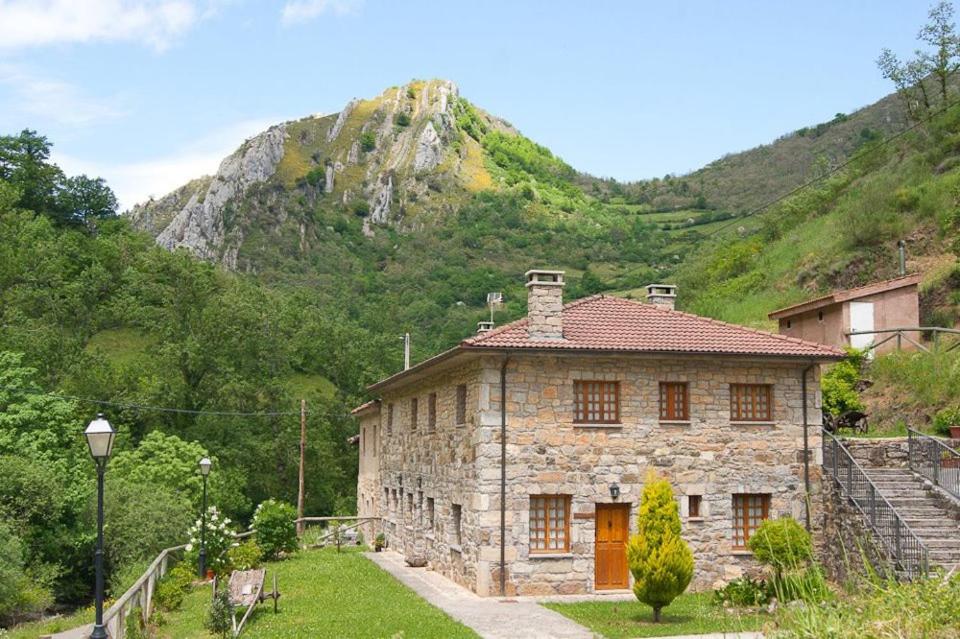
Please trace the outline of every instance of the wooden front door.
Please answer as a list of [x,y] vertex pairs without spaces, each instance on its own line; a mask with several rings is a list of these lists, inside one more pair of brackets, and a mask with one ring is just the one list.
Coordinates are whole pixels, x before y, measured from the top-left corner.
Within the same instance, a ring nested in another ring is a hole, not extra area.
[[628,568],[626,554],[626,547],[629,535],[630,504],[596,504],[595,574],[595,590],[624,589],[628,587]]

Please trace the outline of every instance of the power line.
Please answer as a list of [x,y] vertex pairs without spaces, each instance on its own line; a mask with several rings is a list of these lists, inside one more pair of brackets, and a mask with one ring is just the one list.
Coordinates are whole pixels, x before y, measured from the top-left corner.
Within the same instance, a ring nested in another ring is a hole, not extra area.
[[821,175],[797,186],[793,189],[755,208],[740,216],[735,217],[728,223],[718,227],[704,237],[711,238],[721,231],[744,219],[760,213],[774,205],[817,183],[837,173],[854,162],[878,150],[882,147],[900,138],[960,103],[960,98],[951,102],[910,126],[863,151],[852,156],[832,169]]
[[88,403],[116,408],[141,411],[196,415],[203,415],[229,417],[274,417],[300,415],[300,411],[278,411],[256,412],[226,411],[216,411],[154,406],[94,399],[48,392],[39,390],[10,387],[0,387],[0,390],[37,396],[44,396],[64,400]]

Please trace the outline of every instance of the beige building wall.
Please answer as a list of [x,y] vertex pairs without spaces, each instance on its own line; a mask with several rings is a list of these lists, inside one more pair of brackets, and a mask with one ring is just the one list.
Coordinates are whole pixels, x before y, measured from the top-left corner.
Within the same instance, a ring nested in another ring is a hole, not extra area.
[[[595,504],[612,502],[609,485],[617,482],[622,493],[617,502],[631,504],[631,530],[635,530],[638,500],[648,469],[670,480],[685,516],[688,495],[702,495],[702,519],[683,518],[683,534],[695,552],[695,589],[706,589],[728,581],[756,566],[749,554],[733,549],[733,493],[770,493],[770,517],[789,515],[804,521],[804,496],[801,373],[805,363],[735,358],[680,358],[566,356],[522,354],[510,356],[507,367],[507,448],[506,557],[508,594],[593,593],[594,587]],[[435,570],[483,595],[498,594],[500,545],[500,355],[488,355],[398,391],[384,393],[376,431],[380,437],[377,461],[363,460],[358,500],[372,492],[390,546],[410,557],[422,557]],[[529,496],[540,494],[571,495],[570,552],[550,557],[529,553]],[[574,380],[603,379],[620,382],[621,424],[591,426],[574,424]],[[730,422],[730,383],[773,384],[774,420],[760,425]],[[689,423],[664,424],[659,421],[659,381],[687,381],[691,404]],[[818,367],[808,373],[810,466],[813,491],[819,494],[821,454]],[[455,424],[456,386],[467,386],[467,419],[464,425]],[[437,392],[437,427],[431,432],[427,424],[428,396]],[[412,430],[409,405],[413,396],[418,398],[419,417],[416,431]],[[454,503],[461,507],[459,539],[455,528]],[[389,404],[395,406],[392,430],[385,422]],[[371,489],[374,465],[379,469],[379,487]],[[427,500],[433,498],[433,524],[429,523]],[[821,515],[815,508],[812,519],[819,528]]]
[[[920,326],[919,302],[916,285],[914,285],[836,303],[814,310],[803,312],[793,316],[778,319],[779,333],[805,340],[842,348],[851,344],[847,334],[850,329],[850,302],[870,302],[874,304],[874,330],[908,327]],[[878,355],[897,350],[897,338],[895,337],[874,349]],[[907,332],[906,336],[916,342],[921,340],[920,332]],[[904,339],[899,343],[904,350],[915,350],[914,346]],[[884,340],[890,334],[876,334],[875,343]]]

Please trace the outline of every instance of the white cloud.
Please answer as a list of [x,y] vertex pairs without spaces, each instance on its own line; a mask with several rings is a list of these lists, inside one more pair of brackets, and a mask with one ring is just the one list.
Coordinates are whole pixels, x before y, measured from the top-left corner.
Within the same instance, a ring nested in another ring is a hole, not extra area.
[[329,13],[340,15],[351,13],[360,8],[364,0],[288,0],[282,9],[282,21],[285,25],[289,25],[314,19],[324,14]]
[[70,126],[79,126],[105,120],[112,120],[127,114],[122,105],[122,99],[115,97],[105,99],[89,96],[72,84],[55,79],[38,76],[14,65],[0,63],[0,85],[9,88],[11,99],[7,100],[5,109],[19,112],[38,118],[44,118],[55,123]]
[[99,41],[124,41],[144,43],[159,51],[166,49],[175,39],[208,14],[209,10],[198,8],[196,0],[0,0],[0,48],[13,49],[63,43],[85,43]]
[[69,175],[83,173],[93,177],[103,177],[116,194],[122,210],[127,210],[135,204],[164,195],[193,179],[214,173],[223,159],[238,148],[245,139],[282,120],[277,118],[241,121],[217,131],[173,153],[123,164],[89,161],[79,157],[60,153],[54,148],[51,159]]

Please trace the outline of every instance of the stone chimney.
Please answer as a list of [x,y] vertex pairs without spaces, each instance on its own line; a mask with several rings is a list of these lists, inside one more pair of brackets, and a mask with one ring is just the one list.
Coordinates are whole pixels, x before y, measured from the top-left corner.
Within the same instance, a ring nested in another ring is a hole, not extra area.
[[647,303],[662,308],[671,310],[675,309],[676,291],[677,287],[675,285],[663,284],[652,284],[646,286],[647,293],[646,297]]
[[530,270],[525,275],[527,281],[526,286],[528,290],[528,335],[531,340],[544,340],[563,339],[562,312],[563,307],[562,290],[564,283],[564,271],[536,270]]
[[479,321],[477,325],[477,335],[482,334],[493,330],[494,326],[494,321]]

